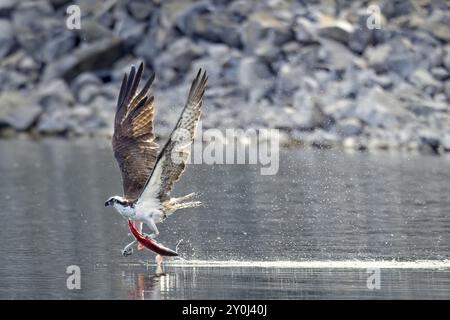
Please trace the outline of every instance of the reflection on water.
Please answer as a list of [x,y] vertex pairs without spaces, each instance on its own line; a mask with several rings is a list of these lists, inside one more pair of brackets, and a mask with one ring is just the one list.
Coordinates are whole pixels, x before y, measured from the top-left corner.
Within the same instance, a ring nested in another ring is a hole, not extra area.
[[123,288],[128,288],[126,297],[132,299],[186,299],[194,297],[198,299],[232,299],[237,297],[243,299],[375,299],[408,299],[417,298],[428,299],[449,297],[450,278],[448,272],[410,269],[387,269],[381,271],[380,290],[369,290],[367,286],[368,274],[366,270],[350,269],[280,269],[272,268],[268,269],[226,268],[221,269],[213,268],[197,268],[173,269],[169,268],[163,276],[151,275],[146,269],[142,270],[138,266],[136,271],[132,269],[125,272]]
[[[163,271],[155,273],[154,256],[144,249],[125,259],[119,252],[130,239],[125,222],[116,212],[102,205],[109,196],[121,193],[120,176],[108,145],[103,141],[78,141],[46,140],[41,142],[15,141],[0,141],[0,194],[1,212],[4,223],[0,236],[0,298],[90,298],[161,299],[184,298],[442,298],[450,298],[449,268],[445,266],[407,265],[396,269],[389,265],[381,265],[381,290],[367,290],[367,265],[351,269],[341,261],[405,261],[428,260],[442,262],[450,257],[450,217],[448,212],[450,187],[450,162],[447,158],[382,153],[374,155],[363,153],[350,154],[338,151],[284,150],[280,157],[280,170],[277,176],[261,176],[257,167],[245,165],[191,165],[174,191],[179,196],[194,191],[200,192],[204,207],[177,212],[161,225],[159,241],[173,248],[179,239],[185,239],[180,248],[182,261],[168,259]],[[67,290],[65,269],[70,265],[80,265],[82,290]],[[313,261],[335,261],[318,267],[295,264]],[[214,262],[232,260],[242,264],[214,267]],[[295,265],[288,267],[276,266],[277,261],[288,261]],[[212,265],[195,265],[194,261],[212,261]],[[274,263],[268,267],[254,265],[258,261]]]

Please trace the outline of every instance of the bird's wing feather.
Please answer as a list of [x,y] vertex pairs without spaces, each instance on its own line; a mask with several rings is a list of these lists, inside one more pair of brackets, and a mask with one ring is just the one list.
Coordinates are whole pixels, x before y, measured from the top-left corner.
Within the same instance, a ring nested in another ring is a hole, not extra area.
[[158,144],[154,141],[155,137],[153,125],[154,111],[154,97],[148,95],[150,87],[154,79],[154,75],[146,82],[144,86],[139,92],[137,91],[143,72],[143,63],[141,63],[137,71],[133,65],[129,75],[125,74],[122,83],[118,99],[114,125],[114,131],[112,142],[114,154],[121,171],[124,192],[124,196],[127,200],[134,201],[138,198],[150,175],[156,161],[158,149]]
[[161,202],[168,200],[175,182],[178,180],[185,169],[189,154],[189,148],[193,141],[196,128],[201,115],[202,100],[207,79],[206,72],[202,73],[201,68],[191,86],[186,104],[176,125],[163,149],[159,155],[154,169],[138,201],[138,202],[153,201],[157,199]]

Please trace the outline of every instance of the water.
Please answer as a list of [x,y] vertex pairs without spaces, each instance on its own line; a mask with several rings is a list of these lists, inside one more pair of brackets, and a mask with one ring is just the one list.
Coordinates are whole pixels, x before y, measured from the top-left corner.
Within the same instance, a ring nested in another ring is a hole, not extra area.
[[[129,257],[122,257],[120,251],[131,240],[125,221],[113,209],[102,206],[109,196],[121,193],[120,177],[108,143],[104,141],[82,141],[46,140],[39,142],[13,140],[0,142],[0,198],[2,221],[0,236],[0,298],[89,299],[240,299],[378,298],[450,298],[450,198],[450,160],[443,157],[408,155],[393,153],[346,153],[342,151],[283,150],[280,157],[280,170],[276,176],[260,176],[260,167],[245,165],[191,165],[176,187],[175,194],[181,195],[197,191],[205,207],[177,212],[161,225],[159,241],[173,248],[179,239],[185,239],[180,247],[181,259],[166,259],[163,270],[156,270],[153,254],[144,249]],[[77,264],[81,271],[81,290],[67,290],[66,267]],[[379,289],[368,290],[368,277],[379,275]]]

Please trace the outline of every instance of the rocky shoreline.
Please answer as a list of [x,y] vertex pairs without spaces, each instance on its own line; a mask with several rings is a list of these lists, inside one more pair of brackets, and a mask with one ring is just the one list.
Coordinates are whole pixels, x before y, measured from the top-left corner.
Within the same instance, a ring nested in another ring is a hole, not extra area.
[[[147,67],[145,78],[155,71],[156,126],[160,137],[166,137],[174,125],[185,99],[190,82],[199,67],[208,69],[209,83],[205,98],[203,128],[275,128],[280,130],[283,144],[301,144],[322,147],[341,146],[352,149],[382,149],[415,150],[440,154],[450,152],[450,7],[446,0],[364,1],[211,0],[201,1],[77,1],[53,0],[25,1],[1,0],[0,8],[0,138],[26,134],[32,136],[110,136],[118,91],[123,73],[144,59]],[[67,5],[79,5],[81,16],[81,30],[70,30],[66,27]]]

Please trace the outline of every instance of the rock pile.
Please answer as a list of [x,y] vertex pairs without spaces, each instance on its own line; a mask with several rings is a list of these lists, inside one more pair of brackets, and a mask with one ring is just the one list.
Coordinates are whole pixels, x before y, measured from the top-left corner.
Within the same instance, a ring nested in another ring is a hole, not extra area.
[[[209,75],[209,84],[205,99],[204,128],[279,128],[283,133],[284,141],[295,141],[313,145],[330,146],[337,144],[356,149],[376,148],[415,149],[439,153],[450,152],[450,9],[447,0],[360,1],[340,0],[304,1],[270,0],[214,0],[192,1],[133,0],[85,1],[47,0],[27,1],[0,0],[0,135],[22,132],[40,135],[111,135],[115,102],[123,73],[143,59],[147,66],[146,76],[155,71],[157,76],[154,88],[157,106],[157,126],[160,133],[167,134],[175,122],[185,98],[191,80],[199,67],[206,68]],[[81,30],[71,30],[66,26],[67,6],[77,4],[81,13]]]

